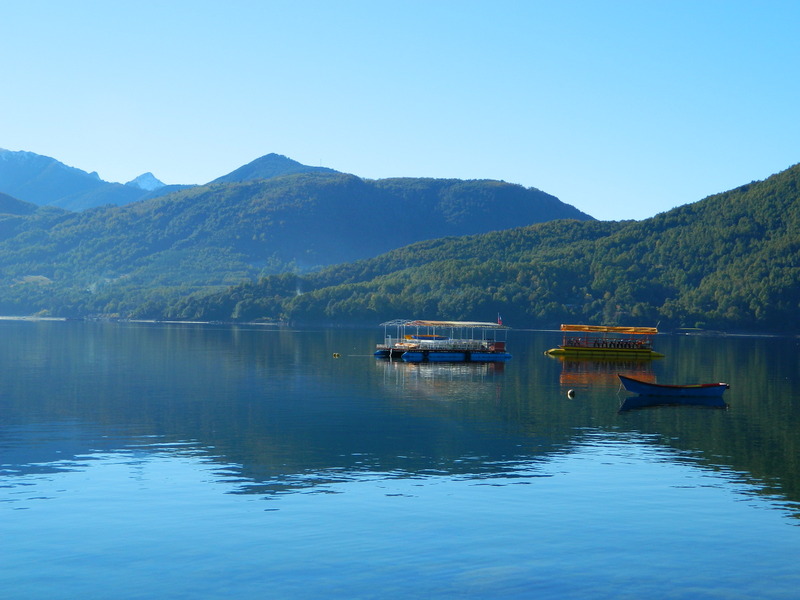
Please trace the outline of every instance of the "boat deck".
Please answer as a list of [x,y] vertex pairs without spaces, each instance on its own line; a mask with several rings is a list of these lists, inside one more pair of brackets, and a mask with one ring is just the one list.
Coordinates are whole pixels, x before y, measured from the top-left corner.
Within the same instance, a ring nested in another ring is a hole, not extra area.
[[652,337],[657,334],[657,329],[652,327],[636,327],[577,325],[562,324],[561,329],[564,333],[562,344],[556,348],[548,349],[545,354],[552,356],[591,357],[602,357],[661,358],[665,355],[652,350]]
[[[381,324],[385,327],[397,326],[397,335],[393,337],[387,333],[384,342],[376,345],[375,356],[379,358],[399,358],[407,362],[496,362],[509,360],[511,356],[506,350],[505,341],[496,339],[496,331],[508,329],[501,325],[492,323],[440,321],[418,321],[399,320]],[[469,338],[463,335],[471,330],[473,335]],[[479,333],[479,337],[474,336],[476,329]],[[448,331],[447,336],[441,331]],[[414,332],[407,334],[409,330]]]
[[607,357],[611,356],[637,358],[661,358],[665,356],[649,348],[618,348],[596,347],[563,346],[545,351],[547,355],[554,356],[593,357]]

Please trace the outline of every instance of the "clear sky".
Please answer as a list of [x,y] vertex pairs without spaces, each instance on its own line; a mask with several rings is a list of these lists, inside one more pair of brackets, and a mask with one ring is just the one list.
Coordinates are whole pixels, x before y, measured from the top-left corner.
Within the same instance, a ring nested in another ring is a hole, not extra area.
[[369,178],[404,176],[499,179],[546,191],[602,220],[640,219],[779,172],[800,161],[800,0],[485,0],[258,0],[1,0],[0,13],[0,148],[36,152],[120,183],[149,171],[166,183],[204,183],[270,152]]

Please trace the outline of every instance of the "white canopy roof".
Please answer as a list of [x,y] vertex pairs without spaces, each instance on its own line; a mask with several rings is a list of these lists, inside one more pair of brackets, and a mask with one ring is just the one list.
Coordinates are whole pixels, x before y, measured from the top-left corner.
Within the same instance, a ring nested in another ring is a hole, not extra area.
[[403,319],[396,319],[380,324],[385,327],[392,326],[414,327],[447,328],[473,328],[496,329],[510,329],[498,323],[486,322],[462,321],[415,320]]

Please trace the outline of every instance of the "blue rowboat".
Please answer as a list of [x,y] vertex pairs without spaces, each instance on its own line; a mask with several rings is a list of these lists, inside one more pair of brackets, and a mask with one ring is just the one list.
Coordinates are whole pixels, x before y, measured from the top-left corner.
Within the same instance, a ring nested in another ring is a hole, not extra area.
[[669,385],[650,383],[619,374],[618,376],[627,391],[645,396],[661,396],[682,398],[687,397],[694,397],[717,398],[722,396],[725,391],[730,388],[729,384],[720,382],[716,383],[695,384],[683,385]]

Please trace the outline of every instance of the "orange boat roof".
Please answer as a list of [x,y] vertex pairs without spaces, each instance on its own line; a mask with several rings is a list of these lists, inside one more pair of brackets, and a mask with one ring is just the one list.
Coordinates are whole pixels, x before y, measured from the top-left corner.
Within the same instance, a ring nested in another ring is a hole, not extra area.
[[657,327],[634,327],[616,326],[594,325],[561,324],[561,331],[585,332],[604,333],[618,333],[640,335],[654,335],[658,333]]

